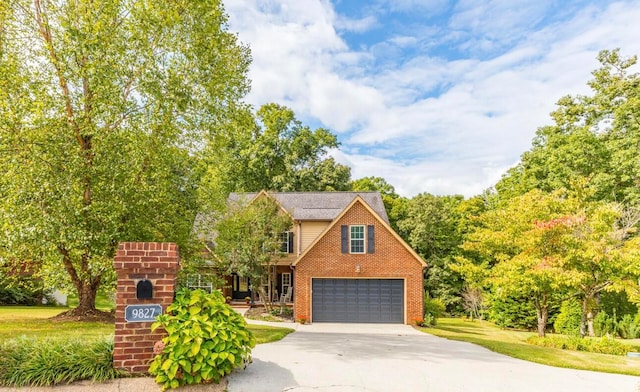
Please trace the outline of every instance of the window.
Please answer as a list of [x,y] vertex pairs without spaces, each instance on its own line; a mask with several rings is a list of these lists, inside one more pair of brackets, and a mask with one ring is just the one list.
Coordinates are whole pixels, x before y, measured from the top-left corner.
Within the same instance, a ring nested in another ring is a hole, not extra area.
[[350,227],[350,253],[365,253],[365,225],[354,225]]
[[294,252],[293,247],[293,232],[288,231],[281,234],[281,246],[280,251],[284,253],[292,253]]

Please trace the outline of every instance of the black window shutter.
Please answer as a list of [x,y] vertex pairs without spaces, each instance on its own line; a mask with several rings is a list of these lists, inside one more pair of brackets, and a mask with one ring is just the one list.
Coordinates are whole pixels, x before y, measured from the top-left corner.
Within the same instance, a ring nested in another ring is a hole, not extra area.
[[368,225],[367,230],[367,252],[371,254],[375,252],[375,229],[374,225]]
[[348,226],[346,225],[342,225],[341,228],[341,250],[342,254],[349,253],[349,245]]
[[288,253],[294,253],[294,249],[293,247],[294,243],[293,240],[294,234],[293,232],[289,232],[288,235]]

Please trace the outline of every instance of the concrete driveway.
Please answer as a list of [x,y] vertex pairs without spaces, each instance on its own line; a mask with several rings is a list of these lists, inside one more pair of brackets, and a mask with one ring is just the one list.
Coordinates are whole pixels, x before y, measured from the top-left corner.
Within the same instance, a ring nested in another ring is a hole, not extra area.
[[540,392],[566,391],[595,392],[640,392],[640,378],[628,376],[555,368],[510,358],[468,343],[451,341],[426,334],[404,325],[338,324],[316,323],[312,325],[297,326],[297,331],[278,342],[259,345],[253,351],[254,361],[245,371],[235,371],[228,379],[228,392],[292,391],[297,392],[323,392],[361,391],[374,392],[409,391]]

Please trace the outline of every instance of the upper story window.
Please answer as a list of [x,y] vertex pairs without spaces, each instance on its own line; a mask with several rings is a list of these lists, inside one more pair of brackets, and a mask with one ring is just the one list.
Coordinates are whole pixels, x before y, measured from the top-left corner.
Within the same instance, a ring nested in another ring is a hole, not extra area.
[[351,225],[350,228],[350,253],[356,253],[358,254],[365,253],[365,225]]
[[289,231],[281,234],[281,246],[280,251],[284,253],[292,253],[294,252],[293,245],[293,232]]
[[375,225],[341,225],[341,253],[346,254],[348,253],[353,254],[371,254],[375,253]]

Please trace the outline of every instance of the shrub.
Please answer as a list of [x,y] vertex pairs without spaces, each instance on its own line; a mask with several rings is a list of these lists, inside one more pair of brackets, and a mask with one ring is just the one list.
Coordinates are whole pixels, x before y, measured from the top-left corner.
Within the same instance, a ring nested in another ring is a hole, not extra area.
[[436,325],[437,319],[443,315],[445,310],[445,305],[440,299],[436,298],[430,298],[427,294],[424,299],[424,325]]
[[628,314],[624,315],[621,320],[617,324],[617,329],[620,337],[627,339],[632,339],[640,337],[640,313],[634,317]]
[[255,345],[255,338],[247,328],[243,317],[226,304],[223,295],[218,291],[209,294],[202,290],[181,289],[177,294],[174,303],[167,308],[167,314],[161,315],[152,326],[152,331],[162,326],[169,335],[163,339],[164,347],[158,346],[160,352],[154,359],[148,372],[156,376],[155,380],[164,389],[212,381],[218,383],[221,377],[227,375],[235,368],[251,360],[251,350]]
[[90,379],[96,382],[100,382],[116,378],[124,373],[113,368],[113,336],[106,339],[91,341],[75,339],[59,339],[37,340],[24,338],[8,340],[0,344],[0,357],[2,361],[0,368],[0,385],[17,387],[30,386],[49,386]]
[[580,303],[574,299],[571,299],[563,302],[560,309],[560,313],[558,314],[554,323],[554,328],[557,333],[572,335],[580,335],[580,326],[582,315],[582,309]]
[[602,336],[611,335],[618,336],[617,326],[617,322],[615,316],[615,308],[613,317],[609,315],[603,311],[600,311],[594,318],[594,331],[597,336]]
[[530,336],[526,341],[531,344],[546,347],[556,348],[566,350],[581,351],[622,356],[628,352],[633,350],[633,348],[612,338],[605,337],[601,338],[582,338],[578,336],[548,336],[544,337],[534,336]]

